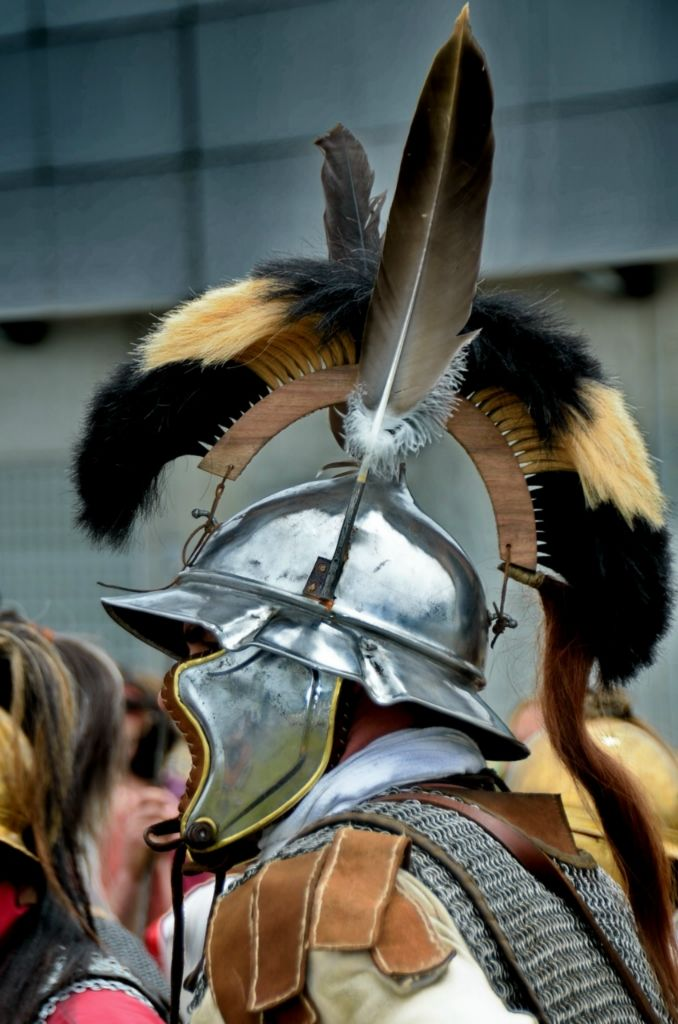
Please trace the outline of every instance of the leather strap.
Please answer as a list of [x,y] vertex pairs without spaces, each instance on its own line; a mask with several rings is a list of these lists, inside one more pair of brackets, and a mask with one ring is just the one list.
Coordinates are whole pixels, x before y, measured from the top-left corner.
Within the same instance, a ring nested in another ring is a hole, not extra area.
[[390,802],[413,800],[451,810],[475,822],[500,843],[534,877],[546,888],[561,899],[566,905],[583,919],[619,976],[641,1017],[650,1024],[661,1024],[659,1019],[640,986],[601,928],[590,909],[561,869],[528,835],[506,821],[477,806],[472,805],[461,799],[414,791],[390,795],[381,799]]
[[578,849],[559,795],[542,793],[502,792],[482,790],[446,783],[417,784],[417,791],[437,793],[464,801],[470,802],[483,808],[491,814],[512,824],[538,844],[548,855],[580,867],[595,867],[596,863],[590,855],[582,852]]

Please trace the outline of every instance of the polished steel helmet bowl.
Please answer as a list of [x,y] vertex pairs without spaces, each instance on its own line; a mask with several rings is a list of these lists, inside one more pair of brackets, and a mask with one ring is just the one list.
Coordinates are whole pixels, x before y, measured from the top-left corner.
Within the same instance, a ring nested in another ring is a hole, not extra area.
[[346,478],[308,483],[273,495],[247,508],[217,529],[195,561],[166,590],[103,600],[106,611],[129,631],[172,656],[186,657],[181,624],[194,622],[215,633],[225,651],[252,645],[362,684],[372,700],[381,705],[409,701],[451,717],[475,738],[487,758],[512,759],[526,756],[526,749],[478,695],[485,682],[483,672],[489,621],[483,589],[471,562],[456,542],[418,508],[404,482],[368,481],[355,522],[348,554],[330,609],[302,593],[318,557],[332,557],[355,479]]

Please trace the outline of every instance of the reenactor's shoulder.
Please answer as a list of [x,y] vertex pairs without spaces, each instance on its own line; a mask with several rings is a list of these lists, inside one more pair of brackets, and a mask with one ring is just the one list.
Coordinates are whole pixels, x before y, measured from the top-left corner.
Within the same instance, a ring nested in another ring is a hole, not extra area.
[[403,994],[436,981],[456,952],[451,929],[446,928],[447,915],[438,900],[404,868],[410,846],[406,837],[341,827],[331,843],[315,851],[266,863],[259,872],[221,898],[212,918],[206,948],[206,965],[214,1007],[229,1024],[252,1024],[270,1014],[304,1024],[319,1019],[308,989],[314,990],[311,974],[327,979],[346,968],[353,973],[378,972]]

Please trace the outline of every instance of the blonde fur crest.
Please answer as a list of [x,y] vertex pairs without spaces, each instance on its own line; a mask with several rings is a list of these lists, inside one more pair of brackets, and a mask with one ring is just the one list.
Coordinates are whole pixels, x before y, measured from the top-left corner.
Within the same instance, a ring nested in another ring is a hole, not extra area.
[[632,529],[635,518],[643,518],[656,528],[663,526],[665,519],[665,502],[646,445],[621,393],[614,387],[591,381],[581,384],[581,392],[589,412],[589,417],[570,408],[567,427],[558,433],[553,444],[547,446],[541,439],[535,424],[525,405],[509,393],[497,388],[488,388],[473,394],[472,401],[501,431],[526,475],[558,471],[576,472],[579,476],[587,506],[593,509],[606,502],[612,503]]
[[236,358],[252,345],[265,343],[284,329],[291,300],[270,297],[272,282],[269,278],[247,279],[232,285],[211,290],[199,297],[181,305],[167,314],[147,337],[140,351],[141,368],[146,371],[180,361],[193,360],[206,365],[220,364]]
[[581,385],[592,419],[588,419],[578,413],[572,413],[568,431],[559,437],[559,442],[579,474],[588,507],[595,508],[605,502],[612,502],[631,528],[636,518],[644,518],[657,529],[665,522],[665,501],[652,465],[652,461],[640,431],[627,408],[623,396],[616,388],[592,382]]

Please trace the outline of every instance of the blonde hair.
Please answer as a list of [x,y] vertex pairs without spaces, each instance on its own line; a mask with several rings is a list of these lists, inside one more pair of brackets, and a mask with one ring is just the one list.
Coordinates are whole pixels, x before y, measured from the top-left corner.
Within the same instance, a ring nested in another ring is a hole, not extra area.
[[[3,741],[11,748],[0,751],[0,757],[14,762],[12,789],[3,794],[3,800],[12,804],[6,811],[16,811],[23,821],[30,823],[30,844],[49,886],[58,900],[89,930],[86,906],[82,902],[78,884],[74,893],[67,893],[62,871],[56,864],[55,850],[60,847],[67,859],[75,860],[75,838],[70,828],[69,811],[75,752],[76,693],[73,677],[48,635],[33,624],[10,614],[0,615],[0,705],[12,723],[12,728],[3,731]],[[25,757],[27,744],[30,748],[30,758]]]

